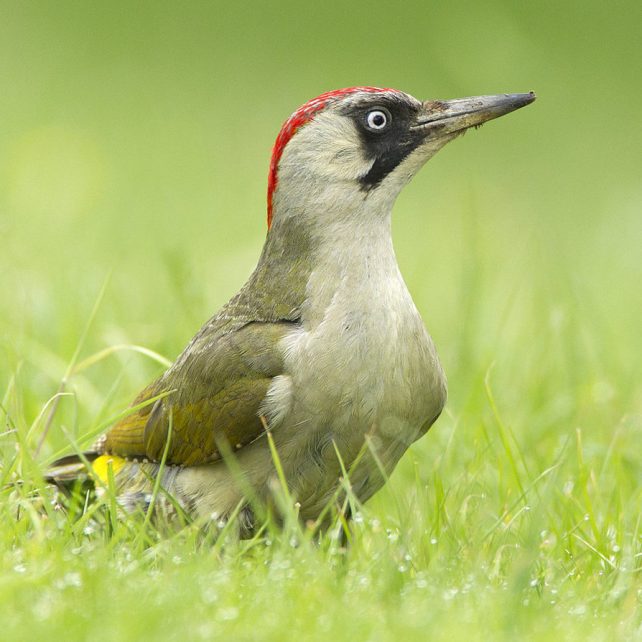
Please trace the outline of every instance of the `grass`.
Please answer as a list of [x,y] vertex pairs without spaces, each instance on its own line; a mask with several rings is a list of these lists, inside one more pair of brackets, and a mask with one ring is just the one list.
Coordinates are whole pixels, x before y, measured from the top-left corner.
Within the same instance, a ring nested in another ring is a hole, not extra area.
[[[642,567],[640,414],[625,411],[637,402],[640,387],[618,379],[618,363],[599,362],[599,319],[566,318],[533,300],[526,310],[516,289],[508,287],[494,342],[478,324],[470,324],[457,339],[482,351],[485,343],[492,360],[471,354],[451,373],[452,398],[447,411],[427,437],[411,448],[386,488],[355,516],[347,549],[330,532],[318,543],[296,521],[289,497],[292,518],[282,531],[272,524],[256,539],[240,543],[226,533],[215,543],[190,526],[177,533],[158,532],[146,518],[117,516],[109,498],[104,505],[78,506],[68,514],[58,508],[40,476],[44,463],[71,442],[85,445],[126,408],[115,401],[109,365],[122,351],[103,349],[90,354],[86,348],[102,315],[100,292],[66,366],[57,358],[62,375],[56,391],[31,418],[25,408],[27,372],[46,371],[47,354],[36,349],[7,383],[1,406],[6,429],[2,436],[2,499],[0,613],[5,639],[37,639],[45,635],[70,639],[293,639],[401,639],[421,637],[450,640],[474,636],[478,639],[632,639],[641,633]],[[465,281],[479,320],[494,316],[493,283],[477,275],[475,286]],[[163,356],[132,346],[133,359],[159,367]],[[105,402],[83,392],[94,387],[105,390]],[[37,454],[44,434],[50,431],[41,454]],[[123,378],[132,362],[119,365]]]
[[[639,124],[638,3],[626,2],[616,10],[596,0],[557,6],[410,2],[387,7],[329,2],[309,7],[285,0],[282,15],[269,5],[202,3],[134,7],[117,1],[87,10],[73,3],[14,3],[0,21],[0,123],[0,636],[4,640],[336,639],[341,640],[630,640],[642,638],[642,386],[640,376],[642,298],[639,152],[642,136]],[[40,477],[49,460],[87,444],[126,410],[133,396],[175,357],[204,320],[236,291],[252,268],[263,241],[266,161],[280,122],[302,101],[324,90],[357,84],[393,86],[429,98],[536,89],[537,103],[468,134],[442,151],[401,195],[394,214],[394,241],[403,274],[440,352],[449,380],[449,406],[428,435],[410,448],[384,489],[356,513],[347,550],[330,533],[317,542],[291,517],[282,531],[269,524],[257,539],[237,543],[229,529],[214,543],[193,526],[168,534],[140,515],[125,519],[113,510],[113,500],[60,511]]]

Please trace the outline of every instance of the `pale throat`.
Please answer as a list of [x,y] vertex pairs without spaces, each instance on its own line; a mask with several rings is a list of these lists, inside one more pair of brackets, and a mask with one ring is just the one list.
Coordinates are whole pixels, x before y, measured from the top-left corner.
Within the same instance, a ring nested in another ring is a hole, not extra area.
[[310,274],[306,289],[306,299],[302,311],[304,326],[315,327],[330,313],[348,316],[349,311],[368,313],[381,310],[387,306],[390,293],[394,291],[405,298],[407,290],[398,267],[391,236],[390,213],[383,215],[379,211],[373,216],[356,216],[353,221],[342,223],[340,231],[334,225],[328,225],[328,229],[317,237],[319,241],[315,253],[315,266]]

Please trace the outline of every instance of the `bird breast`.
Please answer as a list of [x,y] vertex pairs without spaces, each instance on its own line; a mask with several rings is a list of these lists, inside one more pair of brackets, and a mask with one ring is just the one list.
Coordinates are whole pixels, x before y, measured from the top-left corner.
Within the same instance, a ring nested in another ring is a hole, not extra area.
[[407,446],[418,437],[422,424],[439,414],[445,398],[445,382],[435,349],[399,271],[390,238],[355,239],[363,241],[341,250],[333,248],[311,274],[302,313],[302,325],[282,339],[286,374],[282,381],[274,383],[282,392],[273,396],[285,424],[296,425],[297,433],[319,430],[331,433],[338,444],[362,444],[364,432],[392,433]]

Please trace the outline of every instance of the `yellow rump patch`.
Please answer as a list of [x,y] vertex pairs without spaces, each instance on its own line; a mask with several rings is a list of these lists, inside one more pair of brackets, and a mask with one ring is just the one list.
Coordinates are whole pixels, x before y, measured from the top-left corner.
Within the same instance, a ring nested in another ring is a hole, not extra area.
[[110,467],[114,477],[122,467],[126,464],[126,460],[120,457],[113,455],[102,455],[93,461],[92,468],[95,475],[106,485],[109,483],[109,475],[108,471]]

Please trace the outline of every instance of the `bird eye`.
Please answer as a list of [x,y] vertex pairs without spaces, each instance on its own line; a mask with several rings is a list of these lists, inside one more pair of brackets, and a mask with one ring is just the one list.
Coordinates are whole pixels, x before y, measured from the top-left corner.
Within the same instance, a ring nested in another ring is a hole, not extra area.
[[368,128],[375,131],[379,131],[385,129],[389,123],[391,119],[390,115],[380,109],[369,111],[366,117],[366,124]]

